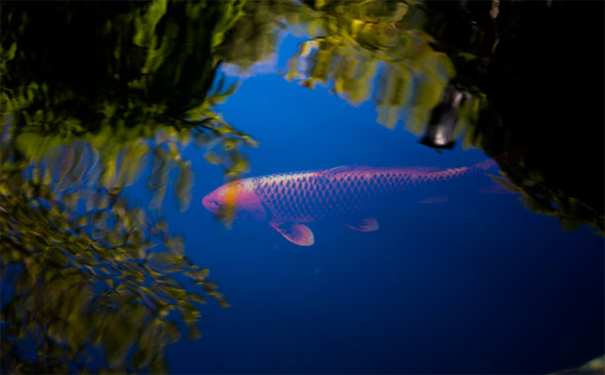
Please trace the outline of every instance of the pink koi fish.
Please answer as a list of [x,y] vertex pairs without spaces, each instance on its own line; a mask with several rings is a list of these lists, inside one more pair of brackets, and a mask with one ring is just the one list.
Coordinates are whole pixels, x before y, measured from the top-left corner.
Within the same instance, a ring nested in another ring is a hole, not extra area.
[[218,188],[204,197],[202,203],[205,208],[215,214],[230,208],[236,217],[260,220],[268,220],[270,225],[288,240],[300,246],[309,246],[314,244],[314,234],[305,224],[311,222],[329,219],[340,219],[351,229],[363,232],[376,231],[380,225],[371,215],[374,210],[381,205],[388,204],[406,192],[433,190],[437,187],[465,179],[470,176],[483,173],[497,163],[490,159],[473,166],[442,170],[434,168],[372,168],[363,166],[341,167],[325,170],[278,174],[259,177],[246,178],[228,183]]

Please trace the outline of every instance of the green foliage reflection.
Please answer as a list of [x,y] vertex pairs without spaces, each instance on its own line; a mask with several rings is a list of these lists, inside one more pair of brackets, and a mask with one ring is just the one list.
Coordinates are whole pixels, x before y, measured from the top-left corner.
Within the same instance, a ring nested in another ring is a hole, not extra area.
[[[144,369],[154,372],[165,372],[163,350],[166,345],[177,340],[183,331],[192,339],[200,335],[194,323],[200,318],[199,306],[209,295],[226,307],[226,302],[212,281],[207,280],[208,271],[193,264],[184,256],[184,248],[181,238],[169,236],[167,224],[131,203],[117,191],[97,187],[93,179],[101,173],[92,161],[99,157],[90,145],[80,141],[52,149],[47,156],[34,161],[16,160],[8,129],[3,125],[2,172],[0,179],[0,207],[2,255],[2,272],[5,282],[14,285],[12,298],[4,303],[2,310],[3,325],[2,364],[4,371],[44,373],[103,370],[85,367],[93,358],[102,357],[108,370],[129,371]],[[200,284],[201,291],[193,292],[193,284]],[[33,345],[33,354],[27,351]]]
[[[210,297],[225,307],[227,302],[208,278],[209,271],[190,262],[184,255],[183,239],[171,236],[161,216],[161,206],[172,179],[181,211],[189,206],[193,181],[190,161],[184,160],[180,150],[190,142],[207,149],[206,160],[223,167],[228,177],[235,178],[248,168],[246,159],[240,152],[240,147],[257,145],[250,136],[236,130],[211,108],[234,92],[237,85],[215,77],[221,59],[216,54],[227,32],[241,15],[242,2],[156,2],[87,3],[77,2],[58,3],[3,2],[1,27],[1,151],[0,200],[3,294],[1,372],[22,373],[111,372],[165,372],[164,348],[184,334],[192,339],[201,335],[195,325],[200,317],[200,305]],[[122,192],[149,171],[147,186],[153,194],[148,210]]]
[[315,2],[315,8],[309,11],[307,22],[307,31],[311,39],[301,45],[299,52],[291,61],[287,79],[302,79],[302,85],[313,88],[317,83],[326,84],[333,81],[332,90],[352,104],[356,105],[371,98],[376,83],[374,98],[378,108],[378,122],[390,128],[394,127],[401,117],[401,112],[406,111],[406,128],[416,133],[424,132],[432,108],[438,104],[446,86],[455,74],[452,63],[446,54],[435,50],[431,45],[433,38],[414,26],[419,15],[418,10],[405,2],[365,1],[354,2],[346,1]]
[[431,47],[434,39],[416,27],[425,17],[416,6],[418,2],[386,1],[337,1],[317,1],[309,5],[293,1],[267,2],[249,2],[243,7],[244,14],[235,24],[220,51],[226,62],[234,64],[246,72],[254,63],[264,60],[274,52],[278,32],[283,29],[296,33],[303,32],[310,39],[300,44],[298,53],[290,59],[289,71],[286,75],[287,80],[298,80],[306,87],[312,88],[319,84],[330,86],[335,93],[354,105],[373,98],[378,107],[378,122],[391,128],[406,114],[406,128],[418,134],[424,132],[431,109],[438,103],[445,88],[455,74],[452,63],[446,54]]
[[[239,145],[254,146],[256,142],[227,123],[211,108],[235,91],[236,86],[222,79],[214,86],[216,70],[220,62],[216,52],[228,30],[241,15],[241,3],[236,1],[214,2],[175,2],[158,1],[153,3],[129,2],[111,4],[70,2],[66,3],[26,3],[6,2],[2,4],[2,83],[1,99],[3,112],[12,114],[16,142],[29,157],[43,155],[53,146],[79,140],[87,141],[98,150],[109,176],[116,168],[110,163],[132,142],[151,138],[161,129],[170,128],[182,142],[187,142],[196,128],[196,143],[218,142],[227,153],[219,152],[221,159],[215,158],[230,174],[236,175],[244,171]],[[30,141],[44,147],[35,150],[27,149]],[[37,142],[41,136],[45,142]]]

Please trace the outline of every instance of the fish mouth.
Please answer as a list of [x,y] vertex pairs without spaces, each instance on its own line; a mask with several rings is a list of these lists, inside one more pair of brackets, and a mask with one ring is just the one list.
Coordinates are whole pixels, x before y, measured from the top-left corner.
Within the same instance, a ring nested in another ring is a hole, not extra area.
[[217,201],[211,197],[211,194],[207,194],[202,200],[202,204],[206,210],[207,210],[213,213],[217,213],[219,209],[219,206]]

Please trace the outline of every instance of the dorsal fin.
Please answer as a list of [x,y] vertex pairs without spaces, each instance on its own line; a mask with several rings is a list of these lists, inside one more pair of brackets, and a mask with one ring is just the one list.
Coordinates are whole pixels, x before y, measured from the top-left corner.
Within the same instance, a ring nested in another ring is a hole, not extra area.
[[443,169],[436,167],[424,166],[426,167],[409,167],[403,168],[403,169],[412,173],[432,173],[439,172],[443,171]]
[[336,167],[326,170],[323,171],[323,173],[331,173],[329,174],[338,173],[351,172],[368,170],[372,170],[372,168],[364,165],[351,165],[347,166],[342,166]]

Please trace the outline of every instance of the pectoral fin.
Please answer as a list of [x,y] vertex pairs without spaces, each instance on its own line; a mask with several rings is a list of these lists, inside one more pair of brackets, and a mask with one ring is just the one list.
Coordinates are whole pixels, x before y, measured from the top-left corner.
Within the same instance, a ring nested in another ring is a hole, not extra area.
[[366,218],[364,219],[350,223],[344,223],[346,226],[354,230],[362,232],[367,232],[374,231],[378,230],[379,226],[379,225],[376,219],[372,218]]
[[288,240],[297,245],[302,246],[310,246],[314,244],[314,236],[311,230],[306,226],[302,224],[285,222],[279,222],[271,221],[269,224],[276,230],[281,234]]

